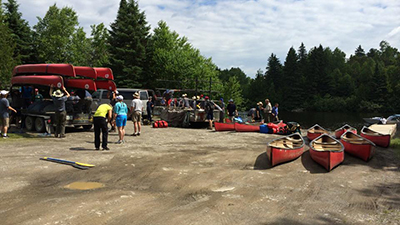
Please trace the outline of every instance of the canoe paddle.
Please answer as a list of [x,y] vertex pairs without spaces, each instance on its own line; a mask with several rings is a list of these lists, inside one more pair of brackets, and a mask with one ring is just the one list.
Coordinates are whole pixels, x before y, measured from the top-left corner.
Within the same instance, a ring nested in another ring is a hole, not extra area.
[[42,160],[54,162],[64,164],[70,165],[76,168],[83,169],[87,169],[95,166],[95,165],[83,163],[70,161],[66,160],[59,159],[47,157],[42,157],[44,158],[39,158]]

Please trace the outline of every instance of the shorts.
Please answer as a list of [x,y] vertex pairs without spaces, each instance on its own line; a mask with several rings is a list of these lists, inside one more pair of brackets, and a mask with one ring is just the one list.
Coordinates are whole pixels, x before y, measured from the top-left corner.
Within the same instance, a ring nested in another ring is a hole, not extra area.
[[115,122],[116,122],[116,126],[118,127],[122,127],[126,126],[127,120],[127,116],[125,115],[117,115]]
[[137,111],[134,111],[132,115],[132,121],[135,122],[140,122],[141,120],[141,112]]
[[0,118],[0,126],[7,127],[9,127],[9,118],[8,117],[6,118]]
[[213,120],[213,113],[207,113],[206,118],[206,119],[211,120]]

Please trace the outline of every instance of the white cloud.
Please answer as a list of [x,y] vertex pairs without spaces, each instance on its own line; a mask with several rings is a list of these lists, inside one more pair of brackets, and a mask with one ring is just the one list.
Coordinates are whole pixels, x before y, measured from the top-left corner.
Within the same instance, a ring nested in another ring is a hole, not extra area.
[[[332,48],[338,47],[350,56],[360,43],[367,52],[371,48],[377,48],[380,41],[386,40],[394,47],[400,48],[400,2],[391,0],[355,0],[351,1],[343,0],[330,1],[310,0],[167,0],[139,0],[140,9],[145,11],[147,19],[153,29],[159,20],[165,20],[172,30],[176,30],[179,34],[187,37],[191,43],[207,57],[212,57],[214,62],[221,68],[240,67],[250,76],[254,76],[259,68],[265,70],[268,57],[273,53],[277,55],[283,64],[288,49],[293,46],[296,50],[302,42],[309,48],[320,45]],[[119,0],[19,0],[21,13],[33,25],[37,23],[36,16],[43,17],[49,7],[56,2],[59,7],[70,6],[78,13],[80,23],[88,33],[90,24],[97,24],[102,22],[108,25],[114,21],[119,7]]]

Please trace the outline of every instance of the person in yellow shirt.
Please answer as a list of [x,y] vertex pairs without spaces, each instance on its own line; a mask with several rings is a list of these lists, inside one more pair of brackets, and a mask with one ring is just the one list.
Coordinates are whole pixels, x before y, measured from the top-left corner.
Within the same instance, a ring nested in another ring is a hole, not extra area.
[[108,130],[106,118],[107,116],[108,121],[111,121],[112,117],[112,108],[111,104],[101,104],[97,109],[93,117],[94,130],[95,138],[95,146],[96,150],[99,150],[100,146],[100,133],[102,133],[102,149],[105,150],[111,150],[107,147],[108,139]]

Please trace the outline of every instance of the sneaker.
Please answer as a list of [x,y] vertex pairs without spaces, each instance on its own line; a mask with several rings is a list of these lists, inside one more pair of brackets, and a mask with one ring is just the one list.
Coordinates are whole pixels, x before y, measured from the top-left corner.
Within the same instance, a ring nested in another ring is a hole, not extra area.
[[122,142],[123,141],[119,140],[115,143],[117,144],[121,144]]
[[106,147],[104,148],[102,149],[104,150],[111,150],[107,147]]
[[122,143],[126,143],[125,140],[122,140]]
[[2,139],[6,139],[10,137],[7,135],[2,137],[4,138]]
[[138,135],[136,136],[140,136],[140,132],[136,134]]
[[67,136],[63,135],[58,136],[61,138],[65,138]]
[[134,133],[130,136],[138,136],[136,135],[138,134]]
[[95,147],[95,150],[99,150],[101,149],[97,147],[96,149]]

